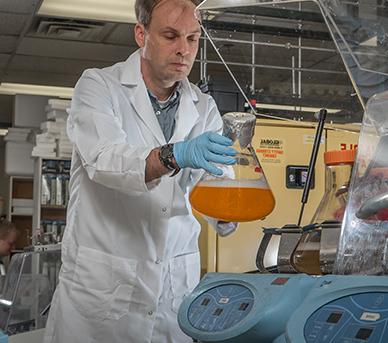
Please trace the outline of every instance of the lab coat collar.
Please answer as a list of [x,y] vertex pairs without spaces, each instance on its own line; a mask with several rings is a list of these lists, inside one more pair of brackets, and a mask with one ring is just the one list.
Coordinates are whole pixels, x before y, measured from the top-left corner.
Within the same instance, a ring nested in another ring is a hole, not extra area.
[[121,84],[131,86],[136,86],[142,78],[140,67],[140,49],[139,49],[129,56],[127,60],[123,63],[123,67],[121,71],[121,75],[120,78]]
[[[140,48],[128,58],[124,63],[120,80],[123,85],[134,88],[130,100],[139,116],[151,131],[160,145],[166,144],[166,141],[155,114],[150,100],[148,95],[146,86],[142,77],[140,66]],[[199,114],[194,103],[199,101],[198,97],[186,77],[181,83],[180,87],[181,95],[180,104],[176,116],[176,121],[174,133],[170,141],[175,142],[185,139],[199,118]]]
[[130,97],[130,101],[134,108],[137,114],[152,133],[160,145],[166,144],[165,138],[159,123],[154,112],[151,102],[148,95],[146,87],[141,74],[140,65],[140,52],[138,50],[130,56],[124,63],[121,71],[120,80],[123,86],[127,86],[132,89]]

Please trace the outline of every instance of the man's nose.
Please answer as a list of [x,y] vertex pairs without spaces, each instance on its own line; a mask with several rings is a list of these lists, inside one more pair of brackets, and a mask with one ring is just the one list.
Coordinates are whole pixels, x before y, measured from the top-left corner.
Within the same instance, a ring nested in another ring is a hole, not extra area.
[[178,39],[176,53],[177,55],[186,56],[189,52],[189,46],[186,38],[184,37],[182,37]]

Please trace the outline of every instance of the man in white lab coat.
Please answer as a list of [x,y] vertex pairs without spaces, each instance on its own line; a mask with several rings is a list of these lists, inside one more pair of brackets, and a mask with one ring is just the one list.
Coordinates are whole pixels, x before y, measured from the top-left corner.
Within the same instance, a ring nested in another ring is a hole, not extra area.
[[200,228],[192,213],[187,198],[187,191],[205,170],[219,175],[221,171],[212,163],[233,164],[235,151],[230,140],[216,133],[221,130],[222,122],[213,99],[188,82],[187,77],[192,67],[198,48],[200,26],[194,15],[196,0],[136,0],[137,23],[134,35],[140,48],[125,61],[103,69],[92,69],[85,71],[76,86],[68,123],[68,134],[74,144],[67,223],[62,245],[62,266],[59,283],[53,299],[46,330],[45,343],[68,343],[110,342],[115,343],[183,343],[192,341],[178,328],[177,311],[182,300],[195,286],[199,280],[200,263],[197,242]]

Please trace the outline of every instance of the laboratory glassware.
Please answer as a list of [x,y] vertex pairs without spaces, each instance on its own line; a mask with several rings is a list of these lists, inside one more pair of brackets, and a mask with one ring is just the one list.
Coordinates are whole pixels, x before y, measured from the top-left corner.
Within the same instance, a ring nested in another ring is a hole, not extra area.
[[252,221],[262,219],[273,211],[275,204],[275,200],[254,149],[251,144],[256,123],[256,118],[254,114],[239,112],[233,112],[223,115],[223,135],[229,138],[233,141],[233,146],[237,151],[236,160],[236,164],[232,166],[216,165],[223,170],[223,176],[217,176],[206,172],[195,186],[190,194],[190,201],[193,208],[203,215],[224,221],[235,222],[241,222]]
[[323,230],[328,234],[336,236],[330,239],[335,245],[338,243],[340,223],[342,221],[347,201],[349,182],[356,154],[356,150],[341,150],[339,151],[329,151],[324,153],[324,159],[326,167],[325,184],[325,193],[311,221],[312,225],[304,226],[304,231],[294,251],[291,259],[293,267],[296,271],[310,274],[322,274],[332,270],[334,259],[333,255],[329,262],[326,255],[325,261],[321,261],[321,242]]

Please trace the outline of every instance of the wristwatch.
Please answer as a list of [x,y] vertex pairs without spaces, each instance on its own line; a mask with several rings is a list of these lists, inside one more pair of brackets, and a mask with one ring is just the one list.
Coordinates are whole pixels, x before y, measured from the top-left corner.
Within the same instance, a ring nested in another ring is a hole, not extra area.
[[159,158],[161,162],[165,167],[174,172],[171,176],[173,176],[177,174],[180,170],[179,166],[176,166],[176,164],[174,164],[173,144],[167,144],[160,147]]

